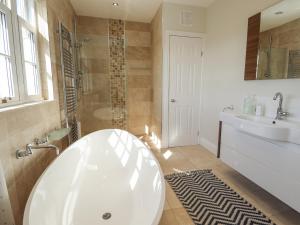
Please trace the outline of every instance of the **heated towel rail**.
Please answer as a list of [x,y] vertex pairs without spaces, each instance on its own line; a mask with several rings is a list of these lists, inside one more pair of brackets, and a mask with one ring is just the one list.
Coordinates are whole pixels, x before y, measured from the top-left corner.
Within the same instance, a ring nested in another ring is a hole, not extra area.
[[79,135],[78,122],[76,118],[77,108],[77,86],[76,82],[77,82],[74,63],[75,61],[74,51],[74,47],[71,33],[67,29],[61,22],[59,27],[60,43],[61,61],[62,77],[63,91],[64,105],[64,109],[65,123],[66,127],[71,129],[69,137],[69,142],[72,143],[79,139]]

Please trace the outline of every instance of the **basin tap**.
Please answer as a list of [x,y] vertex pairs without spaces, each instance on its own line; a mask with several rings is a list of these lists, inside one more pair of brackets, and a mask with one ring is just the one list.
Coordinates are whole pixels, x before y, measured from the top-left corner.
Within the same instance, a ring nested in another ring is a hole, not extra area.
[[279,98],[279,104],[278,106],[275,120],[282,120],[283,118],[288,116],[289,114],[288,112],[284,112],[282,108],[283,101],[283,97],[282,93],[278,92],[277,92],[273,98],[274,102],[275,101]]

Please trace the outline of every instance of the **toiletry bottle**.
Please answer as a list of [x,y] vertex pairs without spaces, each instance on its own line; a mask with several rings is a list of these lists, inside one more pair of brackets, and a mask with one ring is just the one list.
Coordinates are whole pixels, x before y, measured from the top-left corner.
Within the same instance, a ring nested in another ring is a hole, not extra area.
[[251,97],[250,106],[250,113],[251,115],[255,115],[256,111],[257,100],[256,99],[256,95],[252,95]]
[[262,104],[257,104],[256,107],[255,115],[258,116],[263,116],[264,114],[264,108]]

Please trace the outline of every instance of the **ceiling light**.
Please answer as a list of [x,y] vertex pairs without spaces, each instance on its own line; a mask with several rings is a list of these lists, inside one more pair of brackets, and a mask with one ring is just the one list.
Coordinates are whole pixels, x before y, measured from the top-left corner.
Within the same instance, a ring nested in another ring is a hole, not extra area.
[[115,2],[113,2],[112,5],[115,6],[119,6],[119,3]]

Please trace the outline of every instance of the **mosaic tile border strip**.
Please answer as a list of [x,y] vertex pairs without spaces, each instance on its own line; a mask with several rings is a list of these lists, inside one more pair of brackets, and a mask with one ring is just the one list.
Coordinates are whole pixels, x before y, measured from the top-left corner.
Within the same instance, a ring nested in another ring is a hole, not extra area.
[[109,39],[110,61],[109,65],[110,69],[110,80],[111,86],[110,93],[111,91],[112,114],[112,124],[114,128],[125,129],[127,128],[126,102],[126,79],[125,56],[125,22],[121,20],[117,20],[109,19]]

